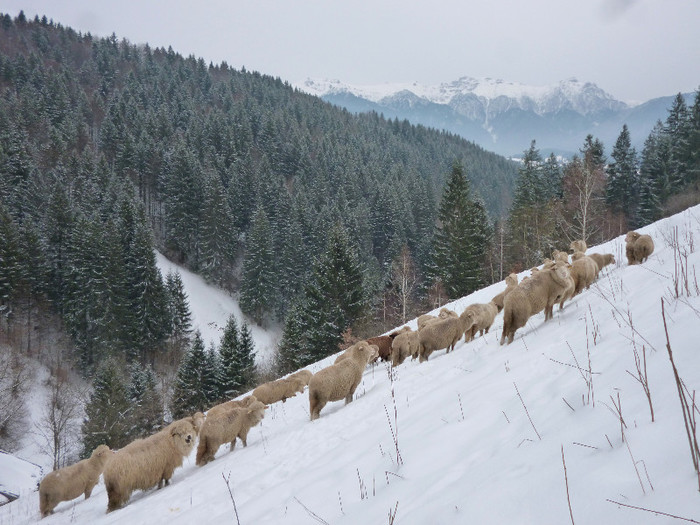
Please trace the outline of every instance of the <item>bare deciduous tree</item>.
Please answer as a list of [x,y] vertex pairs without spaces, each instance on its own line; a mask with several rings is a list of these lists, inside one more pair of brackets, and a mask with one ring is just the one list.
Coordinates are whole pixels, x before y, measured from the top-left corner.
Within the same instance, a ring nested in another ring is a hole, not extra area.
[[0,348],[0,448],[11,451],[17,447],[26,425],[25,395],[29,387],[31,371],[24,358],[16,351],[9,348]]

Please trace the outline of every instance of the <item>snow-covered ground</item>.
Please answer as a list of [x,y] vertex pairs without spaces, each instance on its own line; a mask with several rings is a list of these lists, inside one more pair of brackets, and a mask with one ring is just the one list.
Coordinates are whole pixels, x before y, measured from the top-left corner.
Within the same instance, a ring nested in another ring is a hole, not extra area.
[[[700,522],[700,495],[669,357],[661,305],[663,299],[669,340],[678,371],[691,392],[700,388],[700,292],[696,275],[700,266],[700,205],[678,215],[641,229],[655,239],[656,252],[642,266],[627,266],[625,258],[622,237],[588,251],[615,254],[618,263],[604,268],[598,281],[545,323],[540,313],[517,332],[512,345],[498,346],[503,317],[500,313],[489,334],[467,344],[460,342],[453,353],[435,352],[427,363],[408,361],[393,371],[383,363],[367,370],[350,406],[339,402],[327,404],[318,420],[310,423],[307,394],[271,406],[261,425],[250,430],[247,448],[221,448],[214,462],[197,468],[193,451],[165,489],[134,493],[126,507],[107,515],[105,486],[100,482],[90,499],[59,503],[55,514],[41,523],[132,524],[236,523],[251,524],[348,523],[453,524],[557,524],[576,523],[655,524],[678,523],[676,518],[620,505],[631,505]],[[17,501],[0,508],[0,524],[32,523],[38,519],[38,493],[25,490]],[[656,421],[651,422],[648,400],[636,375],[634,349],[646,353],[647,375]],[[448,305],[459,313],[470,303],[487,301],[505,286],[500,282]],[[689,292],[674,292],[679,261],[689,271]],[[683,256],[670,247],[676,227]],[[314,372],[331,363],[332,357],[309,367]],[[618,405],[625,423],[623,440]]]

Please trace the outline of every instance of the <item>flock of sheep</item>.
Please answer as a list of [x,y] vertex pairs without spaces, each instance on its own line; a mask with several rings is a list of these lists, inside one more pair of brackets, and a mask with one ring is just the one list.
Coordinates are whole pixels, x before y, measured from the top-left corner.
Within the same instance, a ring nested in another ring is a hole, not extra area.
[[[563,309],[564,303],[592,284],[603,267],[616,261],[612,254],[585,254],[587,247],[583,241],[573,241],[569,247],[573,252],[570,263],[568,253],[557,251],[518,283],[517,275],[511,273],[505,280],[506,288],[486,304],[471,304],[459,315],[444,307],[437,316],[423,315],[418,318],[418,331],[406,326],[390,334],[356,342],[337,357],[335,363],[314,374],[307,370],[301,370],[289,376],[260,385],[248,396],[240,400],[231,400],[213,407],[205,415],[200,412],[176,421],[149,437],[136,440],[117,451],[112,451],[105,445],[98,446],[89,458],[50,473],[42,480],[39,487],[41,517],[51,514],[58,503],[71,500],[83,494],[87,500],[102,474],[108,497],[107,513],[126,505],[134,489],[144,490],[169,484],[174,471],[192,451],[197,441],[196,465],[203,466],[213,460],[220,446],[228,442],[232,452],[237,438],[246,446],[248,431],[263,419],[268,405],[292,397],[308,388],[311,421],[320,417],[320,412],[328,402],[345,399],[346,404],[351,402],[367,365],[378,359],[391,362],[392,366],[399,366],[410,356],[424,363],[435,350],[452,351],[462,335],[466,343],[489,331],[497,314],[503,310],[504,320],[500,344],[511,343],[517,329],[523,327],[530,317],[545,310],[545,321],[551,318],[555,303]],[[630,265],[644,262],[655,248],[650,236],[631,231],[626,235],[626,256]]]

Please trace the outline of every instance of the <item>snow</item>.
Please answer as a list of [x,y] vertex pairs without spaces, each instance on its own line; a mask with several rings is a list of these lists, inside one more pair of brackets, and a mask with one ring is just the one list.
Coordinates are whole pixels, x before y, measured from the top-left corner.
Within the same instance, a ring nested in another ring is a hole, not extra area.
[[255,345],[256,361],[260,365],[269,362],[273,356],[282,332],[278,327],[271,329],[264,329],[245,317],[240,308],[237,300],[225,291],[210,285],[200,276],[172,262],[160,253],[156,251],[156,263],[164,279],[169,271],[176,271],[180,273],[184,289],[189,301],[193,329],[199,329],[207,348],[212,342],[218,346],[228,319],[231,314],[235,315],[239,328],[244,321],[248,324]]
[[624,105],[593,84],[580,81],[574,78],[567,79],[551,85],[535,86],[500,79],[463,77],[457,80],[433,85],[427,85],[416,83],[389,83],[369,85],[356,85],[343,83],[338,80],[308,79],[297,85],[298,89],[313,95],[320,96],[343,93],[351,93],[376,103],[380,103],[400,92],[407,91],[432,103],[448,105],[457,97],[463,95],[474,95],[485,103],[503,97],[517,101],[520,106],[533,106],[538,114],[552,111],[566,101],[578,112],[585,114],[593,109],[589,105],[597,99],[618,105]]
[[[391,523],[390,514],[396,512],[395,524],[571,523],[567,492],[575,523],[657,524],[678,522],[666,516],[622,506],[611,501],[700,521],[700,496],[668,353],[660,304],[664,301],[668,336],[678,371],[691,392],[700,388],[700,353],[698,349],[700,298],[696,275],[700,262],[700,205],[639,230],[654,237],[656,250],[644,265],[626,265],[623,236],[588,251],[614,254],[618,262],[603,269],[598,280],[545,323],[540,313],[517,331],[512,345],[499,346],[503,314],[499,314],[489,334],[466,344],[461,341],[452,353],[434,352],[427,363],[408,361],[392,371],[385,363],[367,369],[351,404],[331,403],[322,410],[320,419],[310,423],[306,394],[270,406],[262,423],[250,431],[247,448],[220,449],[215,460],[204,467],[195,466],[193,451],[165,488],[134,493],[126,507],[107,515],[105,487],[101,482],[87,501],[82,498],[59,504],[55,514],[41,523],[147,523],[152,524],[231,523],[258,524],[338,523]],[[0,508],[0,525],[32,523],[38,520],[38,493],[23,489],[19,500]],[[644,348],[655,420],[652,424],[647,399],[635,374],[634,347],[641,354]],[[486,302],[505,287],[500,282],[447,305],[459,313],[472,302]],[[680,275],[679,262],[689,271],[689,293],[674,294],[674,276]],[[619,418],[614,412],[619,399],[625,424],[623,443]],[[683,257],[670,248],[675,227]],[[332,363],[332,356],[309,367],[314,372]]]

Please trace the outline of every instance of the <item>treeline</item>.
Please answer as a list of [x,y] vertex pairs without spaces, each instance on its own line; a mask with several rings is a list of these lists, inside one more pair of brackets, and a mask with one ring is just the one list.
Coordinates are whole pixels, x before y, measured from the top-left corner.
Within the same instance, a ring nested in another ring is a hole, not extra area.
[[174,335],[171,294],[154,266],[153,247],[239,296],[242,309],[258,323],[283,321],[313,277],[314,264],[332,241],[332,232],[341,227],[361,269],[363,317],[384,322],[383,295],[389,285],[392,263],[409,253],[421,276],[429,273],[440,189],[455,160],[463,166],[478,199],[493,218],[507,210],[517,170],[514,164],[456,136],[373,114],[356,116],[302,93],[278,79],[182,56],[171,50],[79,33],[41,17],[28,21],[22,12],[16,18],[0,14],[0,209],[3,265],[0,274],[0,307],[5,328],[30,324],[31,313],[40,307],[57,313],[74,342],[84,372],[108,354],[147,361],[164,350]]

